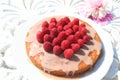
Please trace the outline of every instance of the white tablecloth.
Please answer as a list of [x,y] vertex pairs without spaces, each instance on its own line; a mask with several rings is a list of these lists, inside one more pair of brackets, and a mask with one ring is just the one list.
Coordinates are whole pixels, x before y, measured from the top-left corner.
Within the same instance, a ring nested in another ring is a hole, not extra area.
[[[24,75],[22,73],[16,66],[16,64],[13,60],[13,47],[11,47],[12,45],[16,29],[19,29],[23,25],[29,20],[36,16],[41,16],[45,14],[57,12],[59,12],[59,13],[64,11],[67,13],[80,14],[79,11],[79,5],[82,0],[0,0],[0,80],[28,80],[28,78]],[[119,3],[120,5],[120,0],[112,0],[112,5],[111,12],[114,13],[115,16],[113,20],[108,24],[102,27],[101,28],[108,33],[111,37],[111,39],[110,39],[113,46],[114,52],[114,59],[112,64],[108,72],[103,79],[104,80],[119,80],[120,78],[120,61],[119,63],[120,55],[120,13],[120,8]]]

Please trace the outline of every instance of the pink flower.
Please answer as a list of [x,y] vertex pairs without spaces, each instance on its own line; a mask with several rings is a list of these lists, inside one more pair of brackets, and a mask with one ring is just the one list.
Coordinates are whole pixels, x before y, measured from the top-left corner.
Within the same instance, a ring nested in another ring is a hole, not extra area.
[[101,23],[103,25],[108,24],[108,21],[109,23],[112,19],[113,21],[113,14],[109,13],[107,13],[106,16],[100,19],[100,18],[89,17],[89,18],[98,23]]
[[108,6],[106,5],[108,4],[107,0],[86,0],[81,4],[80,13],[86,17],[87,17],[97,22],[98,23],[107,23],[113,19],[113,15],[107,11]]

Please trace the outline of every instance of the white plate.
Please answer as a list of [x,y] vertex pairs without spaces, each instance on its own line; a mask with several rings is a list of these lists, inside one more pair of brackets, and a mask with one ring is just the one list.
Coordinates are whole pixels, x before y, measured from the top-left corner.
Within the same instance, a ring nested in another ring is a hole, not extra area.
[[[18,65],[18,69],[22,71],[24,75],[29,76],[27,77],[31,80],[52,80],[48,77],[47,77],[40,72],[29,60],[26,54],[25,45],[25,37],[26,33],[31,26],[32,25],[39,21],[41,19],[45,17],[46,16],[38,17],[38,16],[29,21],[27,23],[23,25],[21,29],[16,30],[16,33],[13,46],[14,46],[15,52],[14,56],[14,60],[17,64]],[[101,39],[103,46],[102,45],[104,52],[102,56],[98,62],[96,64],[93,69],[93,70],[90,71],[85,74],[84,76],[80,77],[80,80],[99,80],[103,78],[108,71],[110,67],[113,60],[113,49],[112,45],[110,41],[110,37],[106,32],[101,29],[99,25],[98,25],[92,21],[79,15],[78,17],[78,15],[68,14],[63,14],[63,15],[67,15],[76,17],[80,18],[80,19],[85,21],[91,25],[98,33]],[[60,15],[62,14],[53,14],[50,16],[55,15]]]

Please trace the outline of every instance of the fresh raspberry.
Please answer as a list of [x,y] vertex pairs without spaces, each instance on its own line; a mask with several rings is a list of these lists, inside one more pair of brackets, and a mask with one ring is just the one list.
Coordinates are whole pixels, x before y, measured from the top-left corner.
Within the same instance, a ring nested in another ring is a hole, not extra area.
[[75,36],[73,35],[69,35],[67,38],[67,40],[71,43],[75,42],[76,40],[75,41]]
[[62,28],[65,30],[69,29],[71,27],[68,25],[66,25]]
[[84,40],[82,39],[78,39],[77,42],[80,46],[81,48],[84,44]]
[[78,25],[74,25],[72,28],[74,32],[77,32],[79,30],[79,26]]
[[72,50],[75,52],[79,50],[80,49],[80,45],[76,43],[72,43],[74,44],[71,44]]
[[57,23],[57,22],[56,18],[52,17],[54,18],[51,18],[50,23],[55,22],[53,23]]
[[70,47],[70,42],[67,40],[63,40],[61,43],[61,48],[64,50]]
[[68,24],[70,21],[69,16],[68,18],[67,16],[63,18],[66,23]]
[[43,47],[45,51],[50,52],[52,51],[53,47],[51,43],[49,42],[44,42]]
[[63,27],[62,26],[58,26],[57,30],[59,31],[57,32],[61,32],[63,29]]
[[48,41],[49,42],[53,41],[52,40],[51,36],[49,34],[45,34],[44,37],[44,42]]
[[53,46],[58,45],[60,45],[61,41],[58,37],[57,37],[53,39],[52,44]]
[[65,32],[67,36],[73,33],[73,30],[70,28],[65,31]]
[[56,37],[58,34],[57,28],[52,28],[50,34],[50,35],[54,35]]
[[50,34],[50,30],[46,27],[42,27],[42,32],[45,34]]
[[85,43],[89,41],[90,41],[91,37],[87,35],[83,36],[83,39]]
[[82,23],[78,26],[81,27],[85,27],[87,26],[83,23]]
[[73,23],[71,22],[70,22],[66,25],[70,28],[74,27],[73,26]]
[[80,30],[79,32],[78,30],[75,34],[75,38],[77,39],[81,38]]
[[57,26],[62,26],[66,25],[66,23],[62,17],[57,23]]
[[50,22],[48,29],[51,30],[51,29],[56,27],[56,25],[53,21],[51,24]]
[[59,33],[58,36],[60,40],[62,40],[66,39],[67,35],[66,35],[65,31],[63,31]]
[[62,50],[60,46],[57,45],[53,47],[53,53],[57,55],[58,55],[62,53]]
[[70,59],[74,53],[75,52],[71,49],[65,49],[64,52],[64,56],[66,59]]
[[55,35],[51,34],[50,35],[52,41],[50,42],[52,42],[55,37]]
[[36,35],[37,41],[41,43],[45,42],[44,41],[43,36],[44,38],[44,33],[40,31],[38,31]]
[[79,25],[79,20],[80,19],[77,18],[73,19],[72,23],[74,24],[72,25]]
[[55,38],[57,37],[53,34],[50,34],[50,36],[53,42],[54,37]]
[[82,36],[86,35],[87,31],[88,30],[84,27],[81,27],[80,29],[80,33]]
[[42,27],[48,27],[49,25],[47,21],[45,21],[42,23]]

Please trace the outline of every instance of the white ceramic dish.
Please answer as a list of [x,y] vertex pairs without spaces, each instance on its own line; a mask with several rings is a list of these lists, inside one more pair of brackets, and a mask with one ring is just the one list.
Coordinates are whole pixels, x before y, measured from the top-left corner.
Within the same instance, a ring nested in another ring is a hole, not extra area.
[[[25,48],[25,37],[26,33],[31,26],[32,25],[33,25],[41,19],[47,16],[38,17],[38,16],[34,18],[23,25],[22,28],[17,30],[16,33],[13,46],[15,50],[14,61],[17,63],[18,69],[22,71],[24,75],[25,74],[30,80],[50,80],[52,79],[44,75],[31,63],[27,56]],[[77,17],[91,25],[98,33],[101,39],[103,46],[104,53],[103,54],[99,61],[97,62],[93,69],[94,70],[89,71],[85,74],[83,74],[85,75],[81,77],[77,80],[99,80],[103,78],[108,71],[110,67],[113,60],[113,49],[112,45],[110,41],[110,37],[106,32],[101,29],[99,25],[98,25],[92,21],[79,15],[78,17],[78,15],[62,14],[64,15]],[[50,16],[55,15],[63,15],[61,14],[53,14]],[[48,15],[47,17],[49,17]]]

